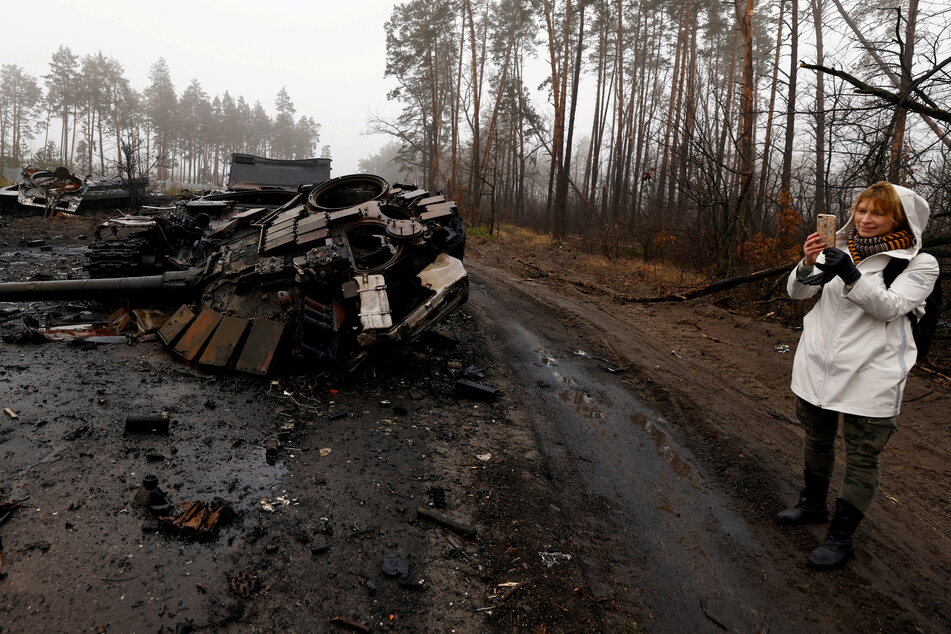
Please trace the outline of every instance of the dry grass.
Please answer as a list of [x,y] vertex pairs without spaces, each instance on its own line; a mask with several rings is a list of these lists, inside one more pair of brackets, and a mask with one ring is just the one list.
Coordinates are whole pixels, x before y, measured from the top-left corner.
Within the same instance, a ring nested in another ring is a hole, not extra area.
[[664,262],[647,262],[637,257],[621,257],[609,258],[600,254],[586,252],[577,246],[579,241],[572,239],[562,246],[554,246],[549,235],[513,225],[506,224],[500,226],[494,237],[478,233],[470,234],[469,243],[477,248],[483,246],[503,250],[513,258],[521,259],[545,271],[571,277],[575,277],[602,284],[619,292],[628,292],[642,295],[648,286],[651,293],[661,293],[692,287],[704,282],[706,275]]

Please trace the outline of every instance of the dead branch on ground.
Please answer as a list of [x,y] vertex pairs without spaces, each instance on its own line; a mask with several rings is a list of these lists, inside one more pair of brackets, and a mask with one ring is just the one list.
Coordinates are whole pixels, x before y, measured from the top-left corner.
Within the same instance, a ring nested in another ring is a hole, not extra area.
[[792,262],[749,274],[718,281],[678,293],[649,297],[639,297],[623,294],[603,286],[558,275],[541,269],[517,258],[515,261],[540,273],[545,277],[602,293],[620,301],[635,303],[655,303],[673,301],[684,301],[716,292],[729,289],[743,284],[773,277],[790,271],[797,262]]

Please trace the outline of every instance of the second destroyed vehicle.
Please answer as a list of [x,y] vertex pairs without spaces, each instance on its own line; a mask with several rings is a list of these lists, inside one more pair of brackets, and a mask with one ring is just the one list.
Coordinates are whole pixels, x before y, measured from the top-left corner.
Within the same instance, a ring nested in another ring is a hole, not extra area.
[[286,361],[355,367],[375,349],[411,341],[468,299],[468,279],[463,263],[465,229],[454,202],[414,186],[392,185],[374,175],[349,175],[303,190],[282,207],[251,209],[214,219],[205,214],[190,215],[186,212],[161,219],[123,240],[107,240],[91,246],[87,266],[89,279],[0,284],[0,301],[100,299],[129,299],[140,305],[160,300],[184,302],[158,330],[159,337],[179,358],[204,366],[265,375]]

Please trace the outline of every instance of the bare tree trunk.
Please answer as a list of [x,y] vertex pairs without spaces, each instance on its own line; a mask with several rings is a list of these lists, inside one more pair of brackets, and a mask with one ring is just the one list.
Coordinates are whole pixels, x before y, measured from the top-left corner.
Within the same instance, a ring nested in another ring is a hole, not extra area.
[[670,202],[667,198],[668,182],[670,178],[671,163],[674,159],[672,155],[676,137],[676,128],[679,124],[679,109],[677,105],[680,100],[681,78],[681,68],[686,39],[685,35],[687,16],[687,11],[690,0],[681,9],[674,64],[666,126],[662,146],[662,156],[656,193],[656,203],[658,207],[664,207]]
[[431,88],[431,96],[430,94],[432,113],[431,131],[432,139],[430,154],[429,176],[426,187],[435,191],[440,188],[440,145],[442,117],[442,105],[439,93],[439,56],[435,50],[435,43],[429,50],[429,66],[432,76],[430,84]]
[[792,200],[790,188],[791,182],[792,158],[795,129],[796,102],[798,59],[799,5],[797,0],[791,0],[790,13],[790,64],[788,86],[785,139],[781,180],[781,192],[787,196],[790,204]]
[[[564,237],[566,220],[568,184],[573,146],[573,131],[577,105],[578,89],[584,44],[585,3],[581,2],[578,7],[579,19],[579,27],[576,54],[573,75],[571,85],[571,94],[566,135],[564,164],[559,172],[556,197],[557,204],[556,215],[560,217],[561,231],[560,239]],[[568,48],[566,43],[566,55],[568,52]],[[569,61],[567,55],[565,60]]]
[[461,23],[459,45],[459,54],[457,58],[457,68],[454,92],[452,99],[451,120],[451,134],[450,173],[447,193],[454,198],[456,194],[458,170],[459,132],[459,112],[460,112],[463,52],[465,44],[465,37],[466,13],[463,9]]
[[607,39],[606,22],[599,33],[597,70],[590,142],[587,155],[583,183],[584,197],[593,205],[598,175],[598,162],[600,158],[600,148],[603,141],[603,120],[601,116],[601,109],[606,98],[605,91]]
[[[544,15],[548,37],[549,59],[554,111],[554,119],[551,150],[552,165],[549,182],[549,197],[555,184],[554,191],[552,227],[553,238],[557,242],[564,238],[564,208],[559,204],[557,182],[564,167],[564,151],[566,75],[567,71],[566,64],[567,58],[562,59],[561,54],[557,49],[555,14],[551,0],[543,0]],[[564,11],[565,17],[565,28],[567,29],[571,12],[571,0],[567,0]]]
[[[815,118],[816,140],[816,175],[815,198],[815,213],[824,213],[827,208],[826,199],[825,146],[826,122],[825,116],[824,79],[824,74],[818,72],[816,80],[816,107]],[[817,63],[824,66],[824,53],[822,31],[824,0],[811,0],[815,33]]]
[[100,173],[104,175],[106,171],[105,169],[104,156],[103,138],[102,121],[102,113],[99,111],[97,119],[97,124],[99,143]]
[[767,119],[765,127],[765,134],[759,185],[759,195],[763,197],[766,193],[767,178],[772,150],[772,137],[773,123],[778,82],[779,64],[782,45],[782,40],[786,0],[780,0],[779,7],[779,15],[773,63],[773,69],[771,83],[769,105],[767,109]]
[[741,120],[737,147],[739,155],[738,173],[740,177],[737,207],[738,215],[738,225],[734,234],[735,242],[740,238],[747,228],[751,215],[751,187],[754,167],[753,146],[753,136],[755,120],[754,84],[753,61],[753,27],[752,20],[755,0],[735,0],[735,6],[743,44],[743,74],[740,110]]
[[[901,79],[899,87],[899,91],[903,98],[907,97],[912,82],[911,65],[915,48],[915,36],[918,13],[918,0],[909,0],[906,18],[906,26],[900,58],[901,62]],[[901,180],[901,168],[904,161],[904,142],[907,114],[907,109],[899,106],[895,111],[891,149],[888,168],[888,181],[898,184]]]
[[474,16],[470,0],[465,0],[464,4],[469,18],[469,27],[471,62],[470,72],[471,76],[473,106],[472,125],[472,154],[470,158],[470,192],[472,192],[472,204],[478,207],[480,203],[482,184],[482,176],[479,172],[479,158],[481,154],[481,133],[480,124],[481,80],[479,69],[477,49],[478,41],[476,37]]
[[680,150],[678,188],[675,204],[677,209],[683,212],[684,206],[683,193],[690,185],[690,162],[687,160],[690,154],[690,144],[693,139],[696,120],[696,93],[695,89],[697,81],[696,75],[697,53],[697,36],[698,30],[696,22],[696,18],[694,14],[690,34],[690,53],[686,76],[687,92],[684,102],[684,128]]

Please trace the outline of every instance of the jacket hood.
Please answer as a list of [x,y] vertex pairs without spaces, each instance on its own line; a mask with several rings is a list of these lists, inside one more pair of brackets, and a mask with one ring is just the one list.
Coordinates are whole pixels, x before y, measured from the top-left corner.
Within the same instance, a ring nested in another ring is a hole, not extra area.
[[[923,243],[923,234],[926,228],[930,215],[930,206],[925,199],[913,191],[903,186],[893,185],[898,194],[911,231],[915,239],[912,245],[906,248],[887,251],[889,255],[902,258],[911,259],[919,252]],[[836,234],[836,246],[847,244],[848,236],[852,222],[847,222]]]

